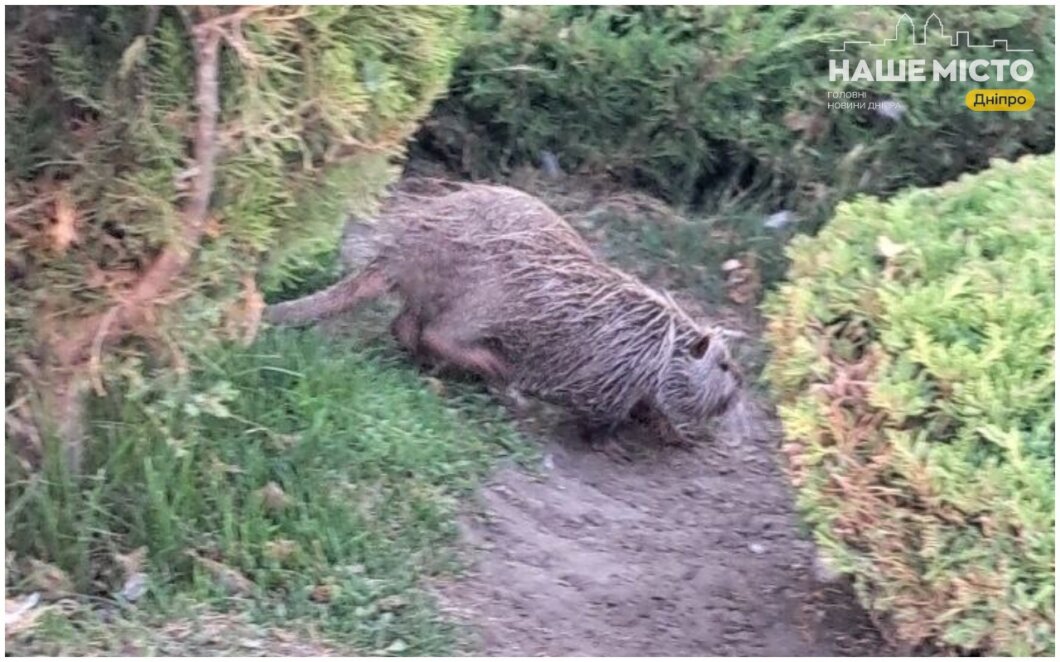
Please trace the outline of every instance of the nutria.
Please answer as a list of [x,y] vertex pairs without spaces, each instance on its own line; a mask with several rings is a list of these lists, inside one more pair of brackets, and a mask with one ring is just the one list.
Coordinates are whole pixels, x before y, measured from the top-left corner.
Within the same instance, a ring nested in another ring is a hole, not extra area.
[[722,332],[696,323],[670,297],[596,258],[588,245],[567,222],[534,197],[507,187],[449,183],[432,180],[405,180],[372,223],[350,222],[343,248],[343,261],[353,273],[333,286],[298,300],[268,307],[267,320],[281,324],[307,323],[341,312],[391,291],[401,296],[405,305],[391,325],[392,334],[411,352],[425,354],[479,374],[494,385],[507,386],[576,412],[586,430],[612,429],[635,413],[650,412],[665,422],[680,442],[696,437],[708,419],[725,413],[740,391],[741,378],[730,357]]

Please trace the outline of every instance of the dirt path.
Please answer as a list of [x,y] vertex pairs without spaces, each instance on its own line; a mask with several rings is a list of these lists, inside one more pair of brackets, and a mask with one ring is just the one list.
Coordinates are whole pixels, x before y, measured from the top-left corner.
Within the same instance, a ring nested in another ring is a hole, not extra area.
[[488,655],[876,655],[888,652],[848,591],[840,585],[823,585],[814,579],[812,546],[797,533],[790,495],[764,443],[680,451],[644,447],[631,462],[582,448],[574,440],[548,443],[538,477],[510,467],[496,474],[462,524],[472,569],[469,576],[442,589],[442,605],[477,631],[482,652]]

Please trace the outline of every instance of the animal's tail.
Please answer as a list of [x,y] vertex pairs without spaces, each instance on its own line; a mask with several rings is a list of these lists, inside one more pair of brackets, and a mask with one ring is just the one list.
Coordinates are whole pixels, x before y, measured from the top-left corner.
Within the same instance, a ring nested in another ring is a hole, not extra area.
[[304,325],[347,311],[367,301],[378,297],[390,290],[391,284],[381,269],[371,266],[370,269],[349,275],[327,288],[293,301],[284,302],[267,307],[264,316],[268,322],[279,325]]

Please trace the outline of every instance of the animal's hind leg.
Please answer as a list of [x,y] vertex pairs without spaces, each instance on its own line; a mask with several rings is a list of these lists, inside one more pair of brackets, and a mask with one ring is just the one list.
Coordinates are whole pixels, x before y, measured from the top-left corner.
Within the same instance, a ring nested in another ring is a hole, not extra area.
[[435,374],[445,369],[445,363],[439,357],[432,355],[422,340],[423,319],[419,311],[410,306],[406,305],[390,324],[390,331],[395,340],[404,350],[408,352],[414,363],[421,369]]
[[472,330],[467,328],[467,323],[454,314],[445,314],[429,322],[422,330],[421,339],[422,346],[441,360],[479,375],[492,384],[503,384],[507,382],[511,373],[511,369],[504,357],[489,345]]
[[412,307],[406,305],[390,324],[390,332],[397,342],[407,351],[414,356],[418,357],[421,351],[421,322],[417,313]]

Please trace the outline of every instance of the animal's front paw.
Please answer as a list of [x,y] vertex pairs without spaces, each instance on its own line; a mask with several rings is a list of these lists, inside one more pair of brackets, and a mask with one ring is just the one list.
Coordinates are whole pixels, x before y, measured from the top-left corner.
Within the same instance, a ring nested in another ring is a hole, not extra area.
[[590,441],[590,448],[595,452],[603,454],[612,459],[624,462],[631,462],[635,459],[628,448],[627,448],[610,436],[597,436]]
[[524,415],[530,412],[533,403],[516,388],[512,385],[504,386],[496,385],[492,385],[488,387],[492,395],[506,407],[519,415]]
[[671,447],[685,449],[691,449],[696,445],[694,440],[674,427],[671,423],[661,416],[652,421],[652,429],[656,437],[665,445]]

